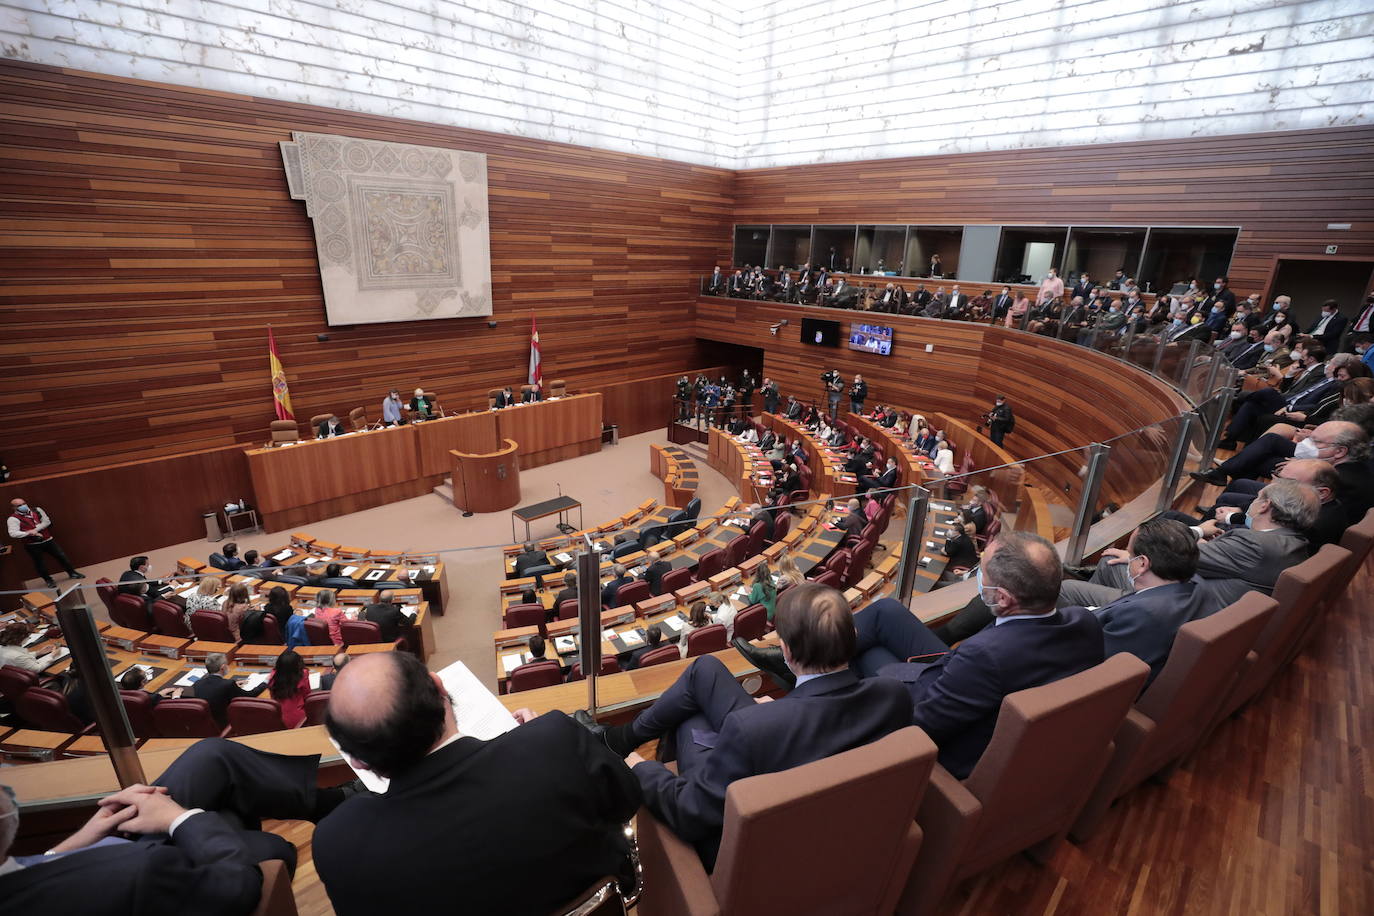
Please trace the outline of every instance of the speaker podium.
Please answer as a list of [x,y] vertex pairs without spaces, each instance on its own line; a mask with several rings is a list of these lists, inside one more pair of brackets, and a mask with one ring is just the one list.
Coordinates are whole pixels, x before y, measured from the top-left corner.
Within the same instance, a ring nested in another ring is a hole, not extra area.
[[501,448],[491,453],[473,454],[452,450],[448,453],[454,460],[452,482],[453,502],[456,507],[466,512],[482,513],[497,511],[514,507],[520,499],[518,444],[512,439],[503,439]]

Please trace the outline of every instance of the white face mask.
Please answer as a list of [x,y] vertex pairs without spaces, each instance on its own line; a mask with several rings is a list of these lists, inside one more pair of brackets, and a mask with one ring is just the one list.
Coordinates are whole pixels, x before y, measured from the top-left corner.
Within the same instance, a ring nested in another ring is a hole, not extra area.
[[[983,578],[980,566],[976,575],[977,584],[980,597],[990,609],[997,608],[996,592],[1001,588],[996,586],[985,587],[983,583]],[[988,596],[990,591],[991,597]]]
[[1298,459],[1308,459],[1319,458],[1322,448],[1315,443],[1312,439],[1308,438],[1296,443],[1294,457]]
[[1244,336],[1243,332],[1236,331],[1232,331],[1228,336],[1232,339],[1240,339]]
[[1136,559],[1144,559],[1144,555],[1138,555],[1128,559],[1127,576],[1131,586],[1132,590],[1135,590],[1135,584],[1137,580],[1144,572],[1133,576],[1129,571],[1129,563],[1134,561]]

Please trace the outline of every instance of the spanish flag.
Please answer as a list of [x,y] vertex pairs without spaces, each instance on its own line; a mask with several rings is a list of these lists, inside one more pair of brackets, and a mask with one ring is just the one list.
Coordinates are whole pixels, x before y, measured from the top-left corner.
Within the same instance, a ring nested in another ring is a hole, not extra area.
[[294,420],[291,404],[288,384],[283,366],[280,360],[272,330],[269,325],[269,359],[275,411],[277,419],[284,420]]

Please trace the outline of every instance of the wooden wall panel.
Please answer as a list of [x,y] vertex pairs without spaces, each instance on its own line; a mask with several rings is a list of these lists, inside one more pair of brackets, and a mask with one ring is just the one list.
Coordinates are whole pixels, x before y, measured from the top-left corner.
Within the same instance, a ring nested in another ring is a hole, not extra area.
[[[448,410],[485,406],[487,389],[525,380],[531,315],[538,317],[546,379],[560,378],[579,391],[697,366],[691,316],[696,276],[728,256],[734,172],[482,132],[56,69],[0,60],[0,308],[0,354],[7,366],[0,399],[8,421],[0,427],[0,455],[22,476],[233,443],[261,444],[272,414],[266,357],[266,325],[274,327],[298,418],[365,405],[374,416],[388,387],[437,390]],[[475,150],[488,154],[495,329],[477,318],[333,328],[325,324],[313,237],[302,203],[288,198],[277,145],[295,129]]]
[[651,376],[632,381],[603,386],[600,390],[603,395],[604,423],[618,426],[619,436],[624,437],[666,427],[678,377],[686,373],[693,380],[699,372],[715,378],[728,367],[721,365]]
[[[1237,292],[1279,293],[1268,289],[1277,255],[1324,258],[1326,245],[1339,245],[1337,259],[1374,259],[1374,128],[1369,125],[1276,133],[916,157],[748,170],[737,173],[735,222],[742,224],[918,224],[922,225],[1241,226],[1230,276]],[[1350,231],[1326,229],[1328,223],[1352,223]]]

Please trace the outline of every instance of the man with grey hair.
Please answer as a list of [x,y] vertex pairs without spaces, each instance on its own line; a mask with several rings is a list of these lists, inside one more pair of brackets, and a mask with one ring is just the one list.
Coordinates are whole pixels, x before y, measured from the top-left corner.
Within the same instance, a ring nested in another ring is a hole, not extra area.
[[622,563],[615,563],[612,567],[612,577],[603,588],[601,598],[603,607],[609,609],[617,606],[617,594],[621,586],[636,581],[628,575],[627,567]]
[[226,677],[227,657],[222,653],[209,653],[206,658],[206,674],[193,684],[188,695],[191,698],[207,700],[212,717],[222,726],[227,724],[227,707],[232,700],[238,698],[251,698],[253,694],[243,690],[235,681]]
[[642,577],[649,585],[652,595],[660,595],[662,577],[672,569],[671,563],[665,561],[657,551],[650,550],[646,555],[646,566]]

